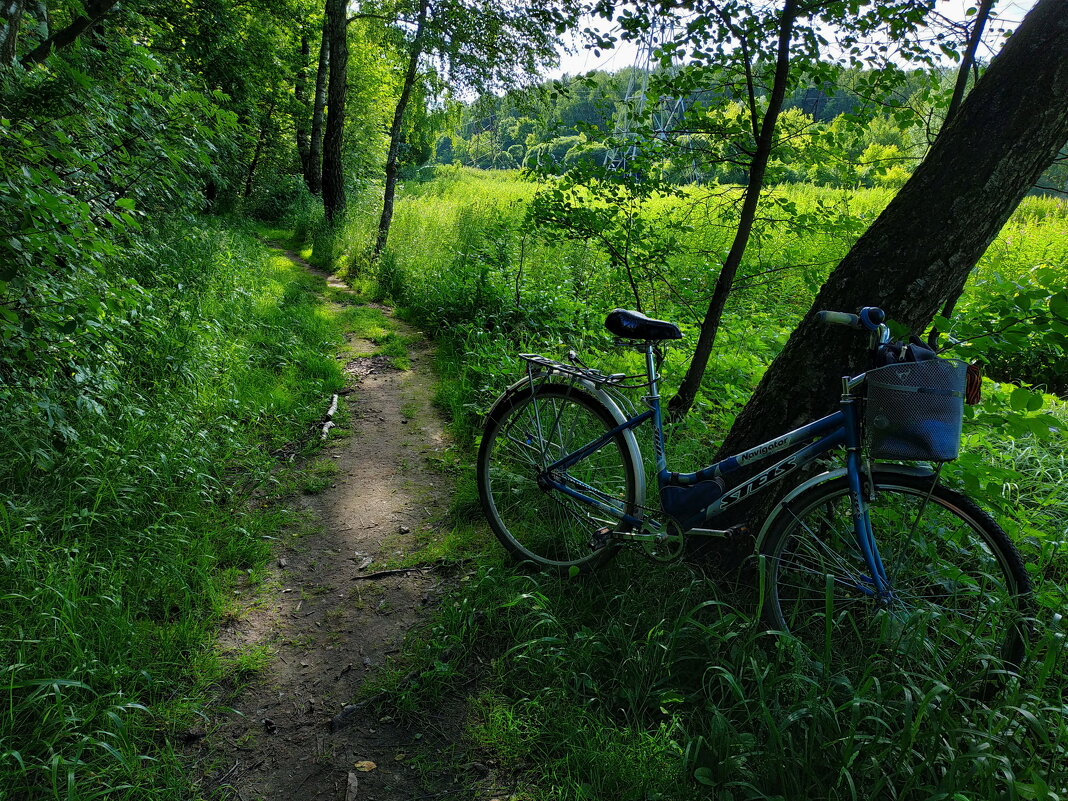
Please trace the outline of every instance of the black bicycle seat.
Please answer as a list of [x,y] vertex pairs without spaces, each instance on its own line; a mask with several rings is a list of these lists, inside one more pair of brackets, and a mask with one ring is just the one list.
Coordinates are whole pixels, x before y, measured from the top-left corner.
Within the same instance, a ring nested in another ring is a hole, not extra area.
[[605,326],[610,333],[623,338],[643,340],[662,340],[681,339],[683,335],[676,324],[669,322],[650,318],[639,312],[626,310],[618,308],[609,313],[605,321]]

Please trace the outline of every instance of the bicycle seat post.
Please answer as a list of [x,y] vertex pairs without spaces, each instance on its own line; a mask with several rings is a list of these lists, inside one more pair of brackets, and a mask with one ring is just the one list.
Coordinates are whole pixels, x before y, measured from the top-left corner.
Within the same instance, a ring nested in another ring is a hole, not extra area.
[[648,340],[645,344],[646,367],[648,382],[648,394],[645,398],[653,412],[653,431],[654,449],[658,474],[663,474],[667,471],[666,452],[663,433],[663,424],[658,383],[656,343]]

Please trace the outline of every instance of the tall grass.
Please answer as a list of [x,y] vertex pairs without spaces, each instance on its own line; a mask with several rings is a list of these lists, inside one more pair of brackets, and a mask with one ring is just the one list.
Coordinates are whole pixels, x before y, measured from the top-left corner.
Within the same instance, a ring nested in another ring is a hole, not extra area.
[[[993,506],[1027,556],[1042,605],[1027,673],[990,702],[979,702],[959,678],[900,664],[893,647],[876,647],[852,669],[833,673],[795,641],[766,631],[759,622],[759,566],[736,585],[687,564],[654,565],[627,551],[610,568],[581,583],[520,574],[503,564],[501,552],[481,523],[471,474],[462,475],[453,505],[453,533],[477,565],[428,626],[411,639],[388,702],[402,714],[420,714],[473,684],[465,752],[452,759],[492,761],[524,799],[797,799],[801,798],[1052,799],[1068,796],[1064,634],[1058,612],[1063,607],[1068,506],[1063,490],[1065,411],[1058,399],[1046,395],[1043,411],[1056,425],[990,428],[1013,405],[1012,388],[987,380],[988,407],[967,424],[970,454],[946,476]],[[637,370],[637,354],[612,348],[601,324],[607,309],[633,305],[629,289],[597,246],[541,235],[527,226],[525,206],[534,189],[505,173],[447,170],[432,182],[409,186],[399,202],[388,250],[376,273],[379,286],[411,319],[438,336],[443,377],[439,397],[462,444],[477,443],[479,414],[520,370],[515,354],[529,350],[558,355],[573,345],[591,364],[612,371]],[[793,185],[773,190],[788,221],[762,227],[747,257],[694,412],[670,437],[677,469],[695,468],[707,457],[835,263],[891,196],[886,190],[843,191]],[[694,302],[710,292],[730,220],[683,198],[652,202],[647,214],[685,214],[692,231],[666,270],[674,283],[644,286],[648,310],[694,331]],[[963,308],[982,298],[983,277],[997,273],[1012,281],[1040,258],[1068,275],[1055,233],[1068,217],[1064,204],[1029,198],[985,258]],[[687,352],[670,350],[665,370],[668,388],[685,367]],[[1045,257],[1030,249],[1037,237],[1046,240]]]
[[[81,350],[73,362],[77,380],[50,394],[32,382],[0,388],[0,488],[0,799],[189,798],[191,789],[172,747],[178,734],[195,725],[204,688],[227,671],[212,648],[214,623],[226,608],[227,587],[240,575],[255,578],[267,558],[269,543],[289,517],[283,509],[250,503],[251,493],[270,479],[276,448],[301,441],[342,378],[326,344],[338,339],[340,328],[317,302],[313,281],[285,259],[271,258],[253,237],[212,222],[159,227],[112,270],[115,286],[128,288],[126,306],[108,308],[78,343]],[[62,433],[48,423],[49,416],[65,421]],[[56,407],[41,408],[47,396]]]

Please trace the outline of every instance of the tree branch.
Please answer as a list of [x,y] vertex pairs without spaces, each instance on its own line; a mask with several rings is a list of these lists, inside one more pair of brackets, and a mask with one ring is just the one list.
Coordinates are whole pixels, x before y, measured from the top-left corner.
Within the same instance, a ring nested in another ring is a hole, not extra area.
[[78,16],[65,28],[47,38],[35,48],[22,56],[20,63],[24,66],[43,62],[53,51],[61,49],[71,44],[83,33],[92,27],[117,4],[118,0],[88,0],[85,5],[85,15]]

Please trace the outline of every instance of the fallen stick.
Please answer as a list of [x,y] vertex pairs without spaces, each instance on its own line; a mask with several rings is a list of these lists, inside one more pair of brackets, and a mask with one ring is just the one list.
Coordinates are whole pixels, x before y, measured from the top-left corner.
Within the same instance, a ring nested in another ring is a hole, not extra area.
[[333,394],[332,401],[326,416],[328,421],[322,427],[321,439],[326,441],[330,429],[336,426],[332,419],[337,410],[339,397],[338,394]]
[[362,574],[354,576],[352,580],[364,580],[375,579],[394,575],[434,570],[441,566],[444,562],[436,562],[430,564],[404,568],[384,570],[368,574]]

